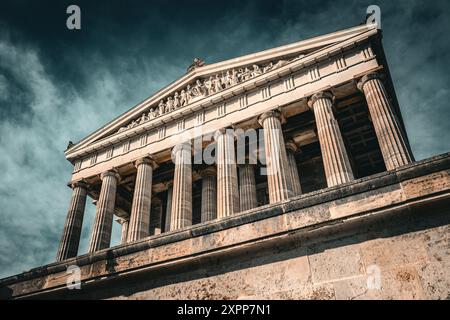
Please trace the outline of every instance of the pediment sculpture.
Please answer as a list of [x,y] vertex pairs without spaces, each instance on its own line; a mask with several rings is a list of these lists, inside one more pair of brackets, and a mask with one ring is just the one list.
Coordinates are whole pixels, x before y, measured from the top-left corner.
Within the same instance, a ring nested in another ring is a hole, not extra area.
[[[230,69],[202,79],[198,79],[193,83],[188,85],[183,89],[174,93],[173,95],[161,100],[158,104],[149,108],[147,113],[142,114],[139,118],[133,120],[126,126],[120,128],[117,132],[122,132],[135,127],[143,123],[151,120],[182,107],[202,98],[216,93],[249,80],[265,73],[281,67],[292,61],[302,58],[303,54],[290,59],[282,59],[275,62],[270,62],[262,66],[255,64],[244,67]],[[190,68],[195,64],[198,66],[205,63],[201,60],[196,58]]]
[[196,69],[197,68],[204,66],[205,64],[204,60],[201,59],[196,57],[196,58],[193,59],[193,63],[191,64],[187,70],[187,72],[190,72]]

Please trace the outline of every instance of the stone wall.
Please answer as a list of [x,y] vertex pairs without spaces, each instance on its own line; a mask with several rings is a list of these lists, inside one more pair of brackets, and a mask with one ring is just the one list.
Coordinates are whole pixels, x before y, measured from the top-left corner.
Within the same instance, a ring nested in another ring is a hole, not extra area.
[[[28,272],[0,280],[1,298],[140,299],[350,299],[450,299],[450,154],[446,154],[339,186],[314,192],[277,204],[256,208],[237,215],[150,237],[134,242],[34,269]],[[71,265],[80,266],[82,290],[67,290],[66,283],[68,276],[66,269]],[[380,286],[376,287],[376,280],[379,273]]]
[[[413,213],[408,209],[397,211],[375,219],[313,232],[306,236],[292,236],[278,239],[275,243],[251,246],[217,258],[199,259],[193,264],[115,281],[100,289],[88,290],[82,294],[82,298],[143,299],[450,299],[450,202],[415,209]],[[367,288],[374,282],[376,270],[380,271],[380,287]]]

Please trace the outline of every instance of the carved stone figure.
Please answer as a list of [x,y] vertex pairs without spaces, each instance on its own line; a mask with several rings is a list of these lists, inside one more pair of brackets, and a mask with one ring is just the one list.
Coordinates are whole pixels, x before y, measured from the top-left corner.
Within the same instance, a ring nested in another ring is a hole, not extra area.
[[263,72],[265,73],[272,70],[273,68],[273,63],[271,62],[266,66],[264,67]]
[[227,75],[227,87],[229,87],[233,85],[232,79],[233,77],[233,72],[232,70],[228,70]]
[[151,120],[155,118],[156,116],[155,117],[155,112],[153,108],[152,107],[149,111],[148,116],[149,120]]
[[239,68],[237,72],[237,79],[238,79],[237,83],[239,83],[243,81],[244,81],[243,74],[244,76],[244,69],[240,68]]
[[192,89],[190,85],[187,85],[186,90],[186,104],[190,104],[189,103],[192,97]]
[[209,95],[213,93],[214,93],[213,79],[211,75],[207,80],[205,80],[204,84],[207,91],[208,96]]
[[173,100],[173,108],[176,109],[180,107],[180,101],[178,92],[175,92]]
[[181,90],[180,97],[180,106],[184,106],[187,105],[187,95],[185,90],[183,90],[185,89]]
[[248,67],[246,67],[243,73],[243,80],[245,81],[250,79],[251,77],[251,73]]
[[204,86],[199,79],[197,79],[196,84],[192,89],[192,92],[194,96],[199,97],[205,95],[205,90]]
[[215,92],[218,92],[222,90],[222,84],[221,79],[219,74],[217,74],[214,80],[214,88]]
[[196,69],[197,68],[201,67],[206,64],[205,63],[202,59],[196,57],[196,58],[193,59],[193,63],[188,67],[187,72],[190,72]]
[[72,141],[69,141],[67,146],[66,151],[70,149],[74,144]]
[[286,60],[279,60],[274,66],[273,68],[275,69],[283,66],[287,64],[289,62]]
[[137,126],[138,124],[136,120],[133,120],[129,126],[129,128],[133,128]]
[[143,113],[140,120],[140,124],[141,124],[148,121],[149,119],[145,113]]
[[173,101],[172,97],[169,96],[167,99],[166,104],[165,112],[169,112],[173,110],[174,105],[174,101]]
[[222,72],[221,79],[222,89],[228,88],[228,72]]
[[253,66],[252,77],[254,77],[258,76],[262,74],[262,72],[259,67],[258,65],[254,64]]
[[237,71],[234,68],[232,71],[231,81],[231,85],[235,85],[239,83]]
[[159,109],[159,115],[160,115],[164,114],[166,106],[163,100],[162,99],[159,103],[158,107]]

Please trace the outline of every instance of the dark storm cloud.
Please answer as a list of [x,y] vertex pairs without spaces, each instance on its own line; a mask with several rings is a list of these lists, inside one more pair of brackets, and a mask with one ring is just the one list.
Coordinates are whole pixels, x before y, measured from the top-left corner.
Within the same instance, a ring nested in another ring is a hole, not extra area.
[[[0,164],[2,171],[0,183],[0,278],[54,260],[70,197],[70,189],[64,186],[70,177],[71,166],[64,158],[63,151],[69,140],[77,141],[182,75],[194,56],[200,56],[210,63],[265,49],[353,26],[363,22],[369,1],[174,1],[47,1],[14,1],[0,2]],[[450,46],[448,38],[450,6],[447,1],[417,1],[380,1],[385,49],[414,153],[418,159],[450,150],[449,133],[449,80]],[[77,3],[82,10],[82,30],[70,32],[65,26],[67,5]],[[80,252],[86,251],[94,213],[93,205],[89,205],[86,213]],[[118,242],[119,232],[115,223],[114,244]]]

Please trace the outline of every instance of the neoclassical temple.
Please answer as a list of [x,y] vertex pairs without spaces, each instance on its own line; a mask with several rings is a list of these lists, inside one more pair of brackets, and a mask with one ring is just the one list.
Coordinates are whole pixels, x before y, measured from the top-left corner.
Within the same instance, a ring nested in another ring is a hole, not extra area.
[[[437,272],[421,276],[415,263],[419,261],[439,269],[437,261],[432,261],[422,232],[428,232],[436,242],[449,236],[447,218],[438,215],[445,211],[450,187],[448,154],[415,163],[409,144],[381,40],[381,31],[374,25],[363,25],[217,63],[209,63],[196,58],[183,76],[77,143],[70,143],[64,155],[74,166],[69,185],[73,191],[57,256],[57,262],[14,279],[5,279],[12,297],[165,298],[352,298],[364,282],[371,275],[367,267],[373,265],[380,271],[384,289],[362,292],[375,298],[437,298],[426,287],[426,282],[439,283]],[[86,201],[93,201],[96,207],[88,254],[78,253]],[[80,266],[82,290],[65,289],[66,268],[70,265]],[[442,208],[427,216],[422,229],[404,221],[423,215],[424,203]],[[113,223],[121,224],[121,245],[110,248]],[[414,283],[405,291],[393,290],[407,280]],[[384,266],[388,248],[394,265]],[[404,278],[396,278],[397,269],[407,273]],[[446,284],[441,293],[449,289]]]
[[[122,243],[130,243],[155,234],[184,228],[200,223],[233,215],[267,204],[279,203],[307,192],[347,183],[355,179],[408,164],[413,160],[384,57],[372,36],[378,32],[376,28],[364,26],[226,61],[208,65],[196,58],[187,74],[118,118],[66,150],[67,159],[75,165],[71,185],[73,193],[57,257],[58,261],[77,256],[86,198],[93,198],[97,209],[88,252],[109,248],[114,218],[122,225]],[[264,136],[252,150],[265,153],[265,163],[236,160],[237,136],[236,129],[262,131]],[[209,165],[192,161],[195,152],[202,154],[209,144],[215,144],[215,162]],[[200,148],[195,148],[194,139],[200,139]],[[267,175],[258,175],[263,164]],[[213,135],[213,139],[205,139],[204,135]]]

